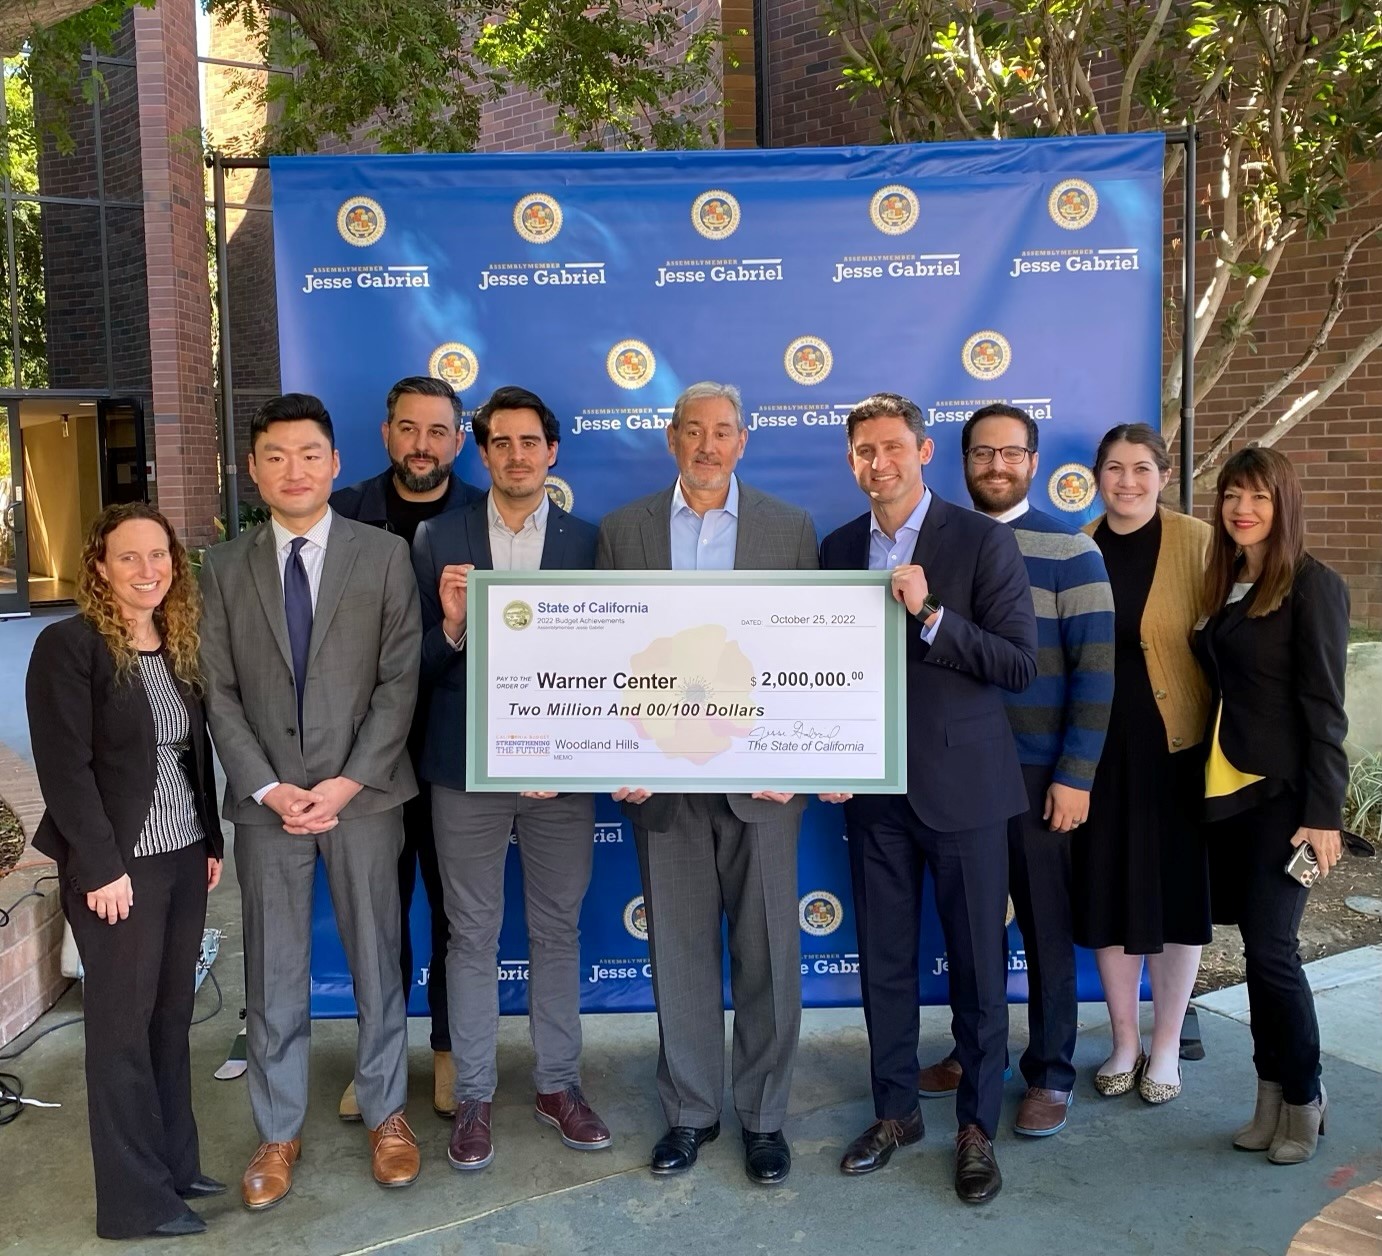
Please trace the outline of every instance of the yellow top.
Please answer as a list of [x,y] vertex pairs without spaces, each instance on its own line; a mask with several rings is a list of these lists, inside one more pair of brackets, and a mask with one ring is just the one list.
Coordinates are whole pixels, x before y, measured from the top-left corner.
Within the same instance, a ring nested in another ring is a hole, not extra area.
[[1244,773],[1231,764],[1221,747],[1219,735],[1223,711],[1222,699],[1216,712],[1210,747],[1205,769],[1205,788],[1206,798],[1220,798],[1230,796],[1251,785],[1264,780],[1263,776]]
[[[1142,646],[1146,653],[1147,671],[1163,720],[1169,750],[1173,753],[1196,746],[1203,740],[1210,699],[1210,688],[1191,650],[1192,629],[1200,614],[1200,600],[1207,551],[1212,535],[1211,527],[1196,518],[1159,506],[1162,530],[1158,563],[1141,620]],[[1092,536],[1101,520],[1097,519],[1084,527],[1083,532]]]

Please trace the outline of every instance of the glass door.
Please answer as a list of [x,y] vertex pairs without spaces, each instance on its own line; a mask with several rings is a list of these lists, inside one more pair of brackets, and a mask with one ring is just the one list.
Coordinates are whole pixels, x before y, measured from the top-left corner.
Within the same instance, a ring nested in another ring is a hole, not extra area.
[[0,618],[28,614],[28,557],[24,501],[24,469],[18,405],[14,403],[0,403]]

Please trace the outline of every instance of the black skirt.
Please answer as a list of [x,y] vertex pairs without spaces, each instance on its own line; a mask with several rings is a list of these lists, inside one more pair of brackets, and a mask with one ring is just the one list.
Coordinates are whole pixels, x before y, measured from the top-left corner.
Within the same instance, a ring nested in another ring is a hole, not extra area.
[[1119,947],[1136,954],[1160,953],[1166,944],[1201,945],[1211,940],[1208,864],[1201,817],[1204,793],[1204,758],[1201,746],[1170,753],[1163,719],[1154,696],[1141,643],[1141,620],[1160,547],[1159,518],[1132,534],[1118,535],[1101,525],[1095,536],[1105,557],[1115,601],[1115,686],[1107,737],[1094,780],[1088,821],[1074,832],[1072,843],[1072,905],[1075,941],[1088,948]]

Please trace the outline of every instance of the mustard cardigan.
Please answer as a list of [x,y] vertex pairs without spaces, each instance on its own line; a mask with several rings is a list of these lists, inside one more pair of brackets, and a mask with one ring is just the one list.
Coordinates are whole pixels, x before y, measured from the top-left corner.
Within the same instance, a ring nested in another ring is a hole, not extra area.
[[[1141,620],[1141,645],[1146,654],[1147,671],[1163,720],[1168,747],[1172,753],[1195,746],[1203,740],[1210,697],[1209,686],[1190,648],[1193,630],[1200,617],[1203,580],[1207,551],[1213,533],[1209,525],[1193,517],[1158,506],[1161,523],[1161,542],[1156,569]],[[1097,519],[1082,529],[1092,536],[1101,521]]]

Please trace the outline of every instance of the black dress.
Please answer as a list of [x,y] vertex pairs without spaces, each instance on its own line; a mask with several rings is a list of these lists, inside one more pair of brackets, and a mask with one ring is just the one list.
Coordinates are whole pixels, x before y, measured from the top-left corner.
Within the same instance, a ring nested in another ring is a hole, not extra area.
[[1119,535],[1102,522],[1093,536],[1105,560],[1115,605],[1115,687],[1106,740],[1093,783],[1089,819],[1074,834],[1072,845],[1074,940],[1087,948],[1120,947],[1133,954],[1161,953],[1165,944],[1202,945],[1211,939],[1207,860],[1199,816],[1203,795],[1203,756],[1199,748],[1169,752],[1164,722],[1152,689],[1142,645],[1142,618],[1159,556],[1162,530],[1159,514],[1137,531]]

